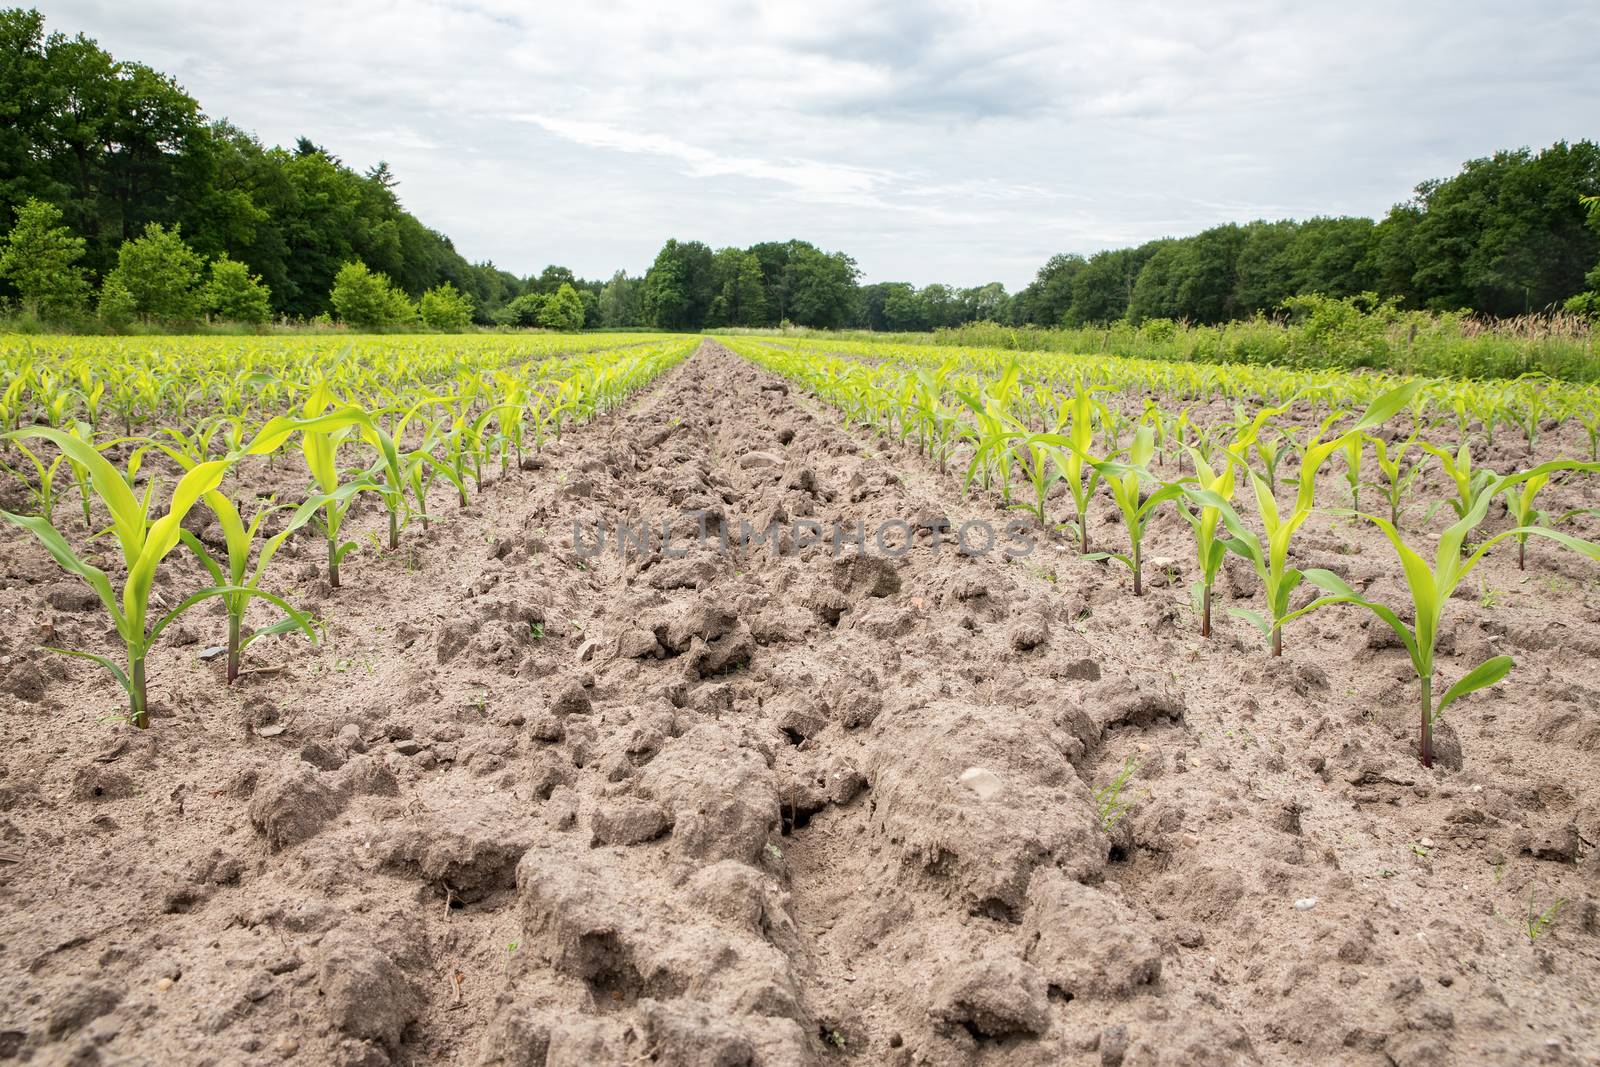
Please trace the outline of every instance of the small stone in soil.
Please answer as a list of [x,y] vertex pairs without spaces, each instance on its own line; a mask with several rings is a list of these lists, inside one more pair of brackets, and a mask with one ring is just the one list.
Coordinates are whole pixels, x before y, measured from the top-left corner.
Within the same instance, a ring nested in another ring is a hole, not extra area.
[[970,767],[963,771],[959,778],[960,784],[973,792],[982,800],[988,800],[999,794],[1004,788],[1002,781],[993,771],[978,767]]

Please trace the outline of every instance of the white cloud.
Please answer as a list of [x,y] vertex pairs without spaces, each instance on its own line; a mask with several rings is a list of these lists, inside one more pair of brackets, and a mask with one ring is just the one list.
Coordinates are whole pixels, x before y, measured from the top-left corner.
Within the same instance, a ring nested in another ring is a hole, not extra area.
[[1252,217],[1384,212],[1416,183],[1498,149],[1597,135],[1600,66],[1590,60],[1600,9],[1577,0],[1510,7],[1484,2],[1187,5],[1039,0],[786,3],[714,0],[685,5],[616,0],[580,5],[530,5],[510,0],[346,0],[338,6],[291,0],[250,8],[181,0],[52,0],[49,29],[90,34],[115,53],[173,73],[209,110],[280,144],[304,133],[359,167],[387,157],[408,206],[466,253],[524,273],[558,261],[589,277],[644,268],[667,236],[733,245],[796,236],[853,253],[871,279],[1022,284],[1049,254],[1100,248]]

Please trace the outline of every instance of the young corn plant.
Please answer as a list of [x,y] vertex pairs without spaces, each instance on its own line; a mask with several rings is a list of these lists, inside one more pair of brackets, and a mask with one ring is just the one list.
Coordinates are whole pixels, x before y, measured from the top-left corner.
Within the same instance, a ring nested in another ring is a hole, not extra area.
[[1093,559],[1110,558],[1123,563],[1132,571],[1134,596],[1142,596],[1144,592],[1142,578],[1142,541],[1151,518],[1162,504],[1179,496],[1190,478],[1164,483],[1141,500],[1141,485],[1147,481],[1159,481],[1146,469],[1155,452],[1154,434],[1150,426],[1139,426],[1126,452],[1127,464],[1110,460],[1096,461],[1091,464],[1104,480],[1120,512],[1129,538],[1130,550],[1128,554],[1105,552],[1090,553],[1085,558]]
[[153,518],[151,510],[154,485],[149,483],[142,498],[135,493],[127,480],[98,450],[71,434],[45,427],[31,427],[5,435],[11,439],[36,438],[48,441],[88,469],[94,492],[112,519],[110,531],[122,553],[127,573],[119,596],[106,572],[84,560],[43,516],[23,516],[1,511],[0,516],[30,532],[63,569],[83,579],[100,599],[125,647],[125,665],[87,651],[53,648],[49,650],[90,660],[109,671],[128,695],[128,720],[140,729],[148,727],[147,661],[151,648],[168,625],[198,602],[232,593],[258,597],[259,591],[219,585],[199,590],[156,619],[150,617],[150,598],[157,567],[180,542],[181,521],[205,494],[215,490],[238,456],[194,464],[177,482],[165,513]]
[[1369,436],[1368,441],[1372,444],[1378,468],[1384,479],[1380,487],[1389,506],[1389,521],[1398,527],[1405,500],[1412,485],[1421,472],[1422,466],[1421,462],[1405,463],[1406,454],[1417,442],[1421,432],[1420,426],[1402,442],[1392,446],[1380,438]]
[[991,488],[991,469],[998,474],[1003,502],[1007,507],[1011,506],[1011,476],[1014,456],[1012,450],[1005,446],[1019,422],[1008,413],[1020,374],[1020,365],[1013,364],[998,380],[986,383],[978,394],[959,389],[953,390],[954,395],[971,411],[974,425],[967,431],[976,441],[976,451],[966,477],[967,485],[979,474],[985,489]]
[[[267,567],[287,538],[316,517],[317,510],[329,502],[321,495],[311,497],[296,508],[282,528],[254,551],[265,519],[275,511],[286,509],[288,505],[260,507],[248,524],[244,522],[236,504],[220,490],[205,493],[203,499],[216,518],[224,535],[225,555],[219,562],[189,530],[180,531],[180,538],[202,563],[217,588],[231,590],[220,594],[227,611],[226,680],[230,685],[239,677],[243,652],[259,637],[300,631],[312,640],[316,639],[311,619],[277,595],[258,588]],[[273,625],[244,634],[243,620],[251,599],[262,599],[284,612],[283,618]],[[348,497],[365,487],[347,483],[333,495]],[[254,568],[250,567],[252,554],[255,558]]]
[[1433,766],[1433,727],[1440,714],[1457,699],[1502,680],[1514,665],[1510,657],[1496,655],[1469,671],[1448,688],[1435,706],[1433,695],[1436,644],[1442,615],[1454,590],[1481,561],[1492,546],[1507,538],[1531,535],[1543,537],[1600,562],[1600,545],[1540,526],[1517,526],[1488,538],[1467,555],[1463,553],[1468,535],[1482,522],[1495,495],[1567,466],[1563,461],[1495,479],[1488,492],[1480,494],[1472,510],[1442,533],[1431,568],[1423,555],[1407,543],[1400,531],[1383,517],[1361,515],[1381,530],[1398,555],[1410,596],[1414,622],[1407,626],[1396,606],[1379,603],[1361,595],[1336,575],[1324,570],[1308,570],[1304,578],[1329,594],[1315,604],[1348,603],[1368,609],[1397,634],[1409,655],[1419,683],[1420,736],[1419,755],[1423,767]]
[[1050,492],[1062,476],[1059,464],[1059,435],[1051,433],[1030,433],[1025,428],[1003,431],[980,441],[967,477],[969,485],[979,464],[985,463],[993,450],[1006,450],[1011,453],[1033,492],[1033,503],[1013,502],[1008,506],[1032,513],[1043,527],[1048,524],[1046,504]]
[[435,427],[429,422],[427,434],[419,447],[404,457],[407,482],[410,486],[424,530],[428,530],[431,518],[428,508],[428,496],[434,482],[441,477],[455,486],[461,495],[465,495],[465,485],[449,464],[436,457],[432,451],[439,446]]
[[410,456],[396,442],[402,440],[407,426],[427,401],[420,401],[409,409],[397,422],[392,434],[373,418],[357,424],[361,439],[375,451],[377,457],[364,476],[378,493],[387,514],[389,551],[399,548],[399,536],[409,480]]
[[[1215,582],[1227,552],[1225,541],[1218,536],[1221,514],[1220,508],[1202,504],[1196,509],[1189,508],[1186,488],[1185,495],[1176,499],[1176,508],[1194,530],[1197,559],[1201,573],[1195,584],[1199,590],[1202,638],[1210,638],[1212,629],[1212,605]],[[1192,445],[1188,451],[1196,473],[1194,477],[1195,489],[1231,503],[1236,481],[1231,457],[1224,460],[1222,472],[1217,473]]]
[[58,454],[48,465],[39,454],[18,440],[13,440],[10,445],[22,454],[34,470],[34,477],[30,479],[25,472],[0,461],[0,468],[15,479],[19,483],[30,500],[33,512],[48,523],[52,522],[59,497],[55,485],[56,476],[66,457],[64,453]]
[[1265,472],[1265,481],[1269,491],[1275,494],[1278,487],[1278,471],[1284,459],[1290,454],[1293,444],[1293,438],[1283,431],[1275,428],[1269,433],[1260,434],[1252,444],[1252,449],[1260,465],[1260,469]]
[[1090,450],[1094,446],[1096,421],[1105,422],[1106,410],[1087,383],[1080,380],[1077,389],[1063,407],[1067,414],[1064,442],[1066,449],[1059,457],[1061,472],[1074,505],[1076,530],[1081,555],[1090,553],[1088,508],[1102,475],[1095,462],[1099,457],[1091,455]]
[[1287,563],[1291,538],[1313,513],[1316,475],[1330,456],[1344,445],[1345,435],[1362,432],[1382,423],[1404,407],[1424,383],[1414,381],[1377,397],[1351,427],[1330,441],[1321,438],[1331,422],[1327,421],[1309,438],[1302,449],[1296,497],[1293,507],[1286,512],[1280,510],[1269,482],[1253,470],[1248,471],[1264,539],[1248,529],[1231,504],[1215,493],[1192,491],[1187,495],[1198,504],[1217,508],[1231,536],[1225,543],[1229,550],[1246,558],[1259,576],[1268,606],[1265,613],[1235,608],[1230,612],[1254,624],[1270,641],[1272,657],[1282,656],[1282,630],[1287,623],[1330,600],[1320,597],[1298,611],[1290,611],[1290,599],[1306,575]]
[[[1215,582],[1227,552],[1225,540],[1218,536],[1222,517],[1221,509],[1201,504],[1191,511],[1190,489],[1186,486],[1183,494],[1174,499],[1176,508],[1194,530],[1197,556],[1201,576],[1198,580],[1202,637],[1210,638],[1212,629],[1212,605]],[[1221,471],[1215,470],[1200,449],[1192,446],[1188,449],[1195,472],[1193,489],[1212,494],[1231,504],[1236,486],[1236,468],[1246,465],[1242,457],[1266,421],[1288,410],[1288,405],[1261,409],[1250,423],[1238,430],[1230,444],[1221,452]]]
[[[1514,526],[1525,529],[1536,526],[1548,527],[1558,525],[1578,515],[1591,513],[1592,509],[1575,509],[1554,517],[1536,507],[1536,497],[1549,483],[1553,474],[1565,470],[1579,470],[1591,472],[1600,470],[1600,463],[1569,461],[1556,461],[1541,466],[1542,473],[1527,476],[1520,484],[1506,487],[1503,491],[1509,515]],[[1526,549],[1529,534],[1524,532],[1516,534],[1518,570],[1526,571]]]
[[[342,484],[337,464],[338,449],[359,429],[373,426],[365,412],[353,407],[334,408],[332,392],[324,383],[314,387],[304,406],[305,419],[299,421],[302,451],[309,471],[323,499],[322,513],[316,520],[326,542],[328,580],[332,588],[340,588],[340,563],[357,545],[355,541],[340,542],[339,533],[353,503],[353,493],[342,497],[337,494]],[[378,491],[380,487],[365,472],[350,483],[367,490]],[[263,436],[275,428],[276,420],[263,429]]]
[[1454,454],[1426,442],[1420,442],[1419,447],[1437,458],[1443,471],[1456,488],[1456,496],[1450,503],[1458,518],[1463,518],[1474,510],[1479,499],[1486,494],[1491,495],[1489,488],[1497,477],[1491,469],[1474,467],[1469,441],[1463,438]]
[[1361,473],[1366,435],[1360,433],[1346,434],[1341,451],[1344,458],[1344,476],[1350,491],[1352,510],[1360,510],[1359,495],[1361,484]]

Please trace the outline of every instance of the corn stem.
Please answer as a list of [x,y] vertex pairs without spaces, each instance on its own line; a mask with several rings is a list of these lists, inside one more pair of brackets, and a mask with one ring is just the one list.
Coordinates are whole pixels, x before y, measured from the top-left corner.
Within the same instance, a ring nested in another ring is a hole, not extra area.
[[1422,767],[1431,768],[1433,764],[1432,695],[1432,678],[1430,674],[1421,677],[1420,687],[1421,737],[1420,750]]
[[241,618],[239,613],[230,610],[228,621],[226,676],[227,683],[232,684],[239,675],[242,654],[241,643]]
[[149,724],[147,698],[146,665],[144,654],[130,655],[129,686],[130,710],[130,720],[137,729],[147,729]]

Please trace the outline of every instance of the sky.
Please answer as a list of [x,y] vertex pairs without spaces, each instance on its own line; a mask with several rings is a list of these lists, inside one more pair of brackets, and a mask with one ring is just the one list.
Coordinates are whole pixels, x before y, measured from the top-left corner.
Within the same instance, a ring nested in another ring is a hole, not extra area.
[[211,0],[39,0],[49,30],[90,35],[119,58],[140,60],[175,77],[213,117],[225,117],[274,145],[305,135],[359,169],[387,159],[404,205],[466,255],[524,275],[558,262],[585,278],[643,272],[669,236],[719,247],[798,237],[855,256],[865,281],[1023,286],[1053,253],[1085,253],[1257,218],[1382,214],[1421,182],[1500,149],[1600,137],[1600,5],[1588,0],[1525,3],[1262,0],[1252,3],[957,2],[612,0],[559,4],[482,0],[294,0],[221,4]]

